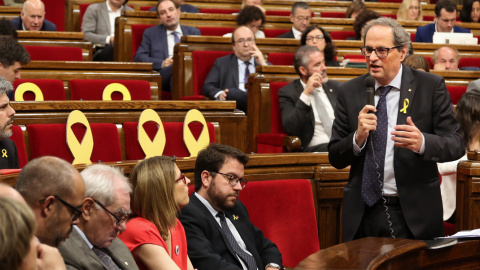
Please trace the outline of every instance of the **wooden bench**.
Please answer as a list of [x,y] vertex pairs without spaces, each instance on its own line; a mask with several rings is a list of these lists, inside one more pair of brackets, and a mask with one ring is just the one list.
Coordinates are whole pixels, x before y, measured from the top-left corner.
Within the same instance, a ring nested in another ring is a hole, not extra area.
[[157,100],[161,97],[159,95],[161,88],[161,77],[158,72],[152,70],[152,63],[142,63],[100,62],[75,62],[53,61],[33,61],[22,67],[21,76],[24,79],[58,79],[63,80],[67,99],[71,98],[68,81],[72,79],[117,79],[121,80],[125,79],[138,80],[150,81],[152,100]]
[[0,17],[2,17],[10,20],[19,16],[20,16],[20,12],[22,11],[22,7],[6,6],[0,6]]
[[19,39],[19,43],[24,46],[49,46],[54,47],[52,46],[59,47],[77,47],[82,49],[83,61],[92,61],[93,55],[93,44],[88,41],[66,40],[41,40],[29,39],[25,40]]
[[468,160],[459,162],[457,169],[457,188],[456,211],[456,224],[457,230],[469,230],[478,229],[480,226],[480,152],[467,152]]

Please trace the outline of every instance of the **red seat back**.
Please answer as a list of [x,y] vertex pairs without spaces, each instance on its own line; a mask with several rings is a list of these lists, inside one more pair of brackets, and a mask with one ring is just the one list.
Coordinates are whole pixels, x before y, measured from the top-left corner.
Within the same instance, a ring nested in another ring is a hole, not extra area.
[[17,148],[17,151],[19,163],[19,168],[23,168],[27,163],[28,162],[25,143],[23,132],[21,128],[22,127],[16,126],[18,125],[13,125],[12,128],[12,136],[10,136],[10,138],[15,144]]
[[316,252],[320,249],[318,235],[314,203],[310,181],[303,179],[290,179],[286,180],[250,181],[244,189],[240,192],[239,199],[244,203],[248,210],[250,221],[264,233],[265,237],[275,243],[281,252],[284,266],[289,267],[294,267],[302,260],[312,253]]
[[331,33],[330,31],[331,38],[335,40],[346,40],[348,36],[349,37],[355,38],[356,36],[356,35],[355,31],[332,31]]
[[264,29],[264,33],[266,38],[274,38],[280,35],[290,31],[292,29]]
[[[396,14],[382,14],[382,17],[386,17],[391,18],[395,20],[396,20],[397,16]],[[403,0],[400,0],[400,4],[402,1]]]
[[[103,92],[106,86],[112,83],[119,83],[125,86],[129,90],[132,100],[151,100],[151,93],[150,84],[148,81],[136,80],[101,80],[79,79],[73,79],[69,81],[72,100],[102,100]],[[123,96],[121,93],[115,92],[112,95],[112,100],[122,100]]]
[[456,105],[461,97],[466,91],[467,87],[465,86],[451,86],[447,85],[447,89],[450,94],[451,100],[452,100],[452,104]]
[[202,89],[204,82],[210,71],[216,59],[233,53],[230,51],[195,51],[192,53],[193,69],[193,91],[194,95],[202,95]]
[[79,5],[80,15],[80,26],[82,25],[83,21],[83,17],[86,11],[86,10],[91,3],[87,3],[89,4],[81,4]]
[[[183,140],[183,122],[163,122],[164,129],[165,131],[166,143],[163,154],[168,156],[189,157],[190,154]],[[125,144],[126,160],[135,160],[144,159],[145,155],[138,141],[138,122],[125,122],[123,126],[125,138]],[[143,126],[150,139],[153,140],[158,130],[157,124],[153,122],[146,122]],[[194,122],[189,125],[191,131],[194,137],[198,138],[204,127],[198,122]],[[215,142],[215,129],[212,123],[207,123],[208,133],[209,131],[210,142]]]
[[77,47],[69,47],[47,46],[24,46],[28,52],[32,61],[83,61],[83,53],[81,48]]
[[472,57],[461,57],[458,64],[458,68],[467,67],[479,67],[480,69],[480,58]]
[[154,6],[141,6],[140,9],[142,11],[148,11]]
[[345,12],[321,12],[321,17],[324,18],[345,18]]
[[[62,80],[56,79],[18,79],[13,82],[14,91],[16,92],[18,86],[26,82],[30,82],[35,84],[39,87],[42,92],[45,101],[56,100],[66,100],[64,85]],[[36,98],[32,92],[25,92],[23,96],[25,101],[32,101]]]
[[200,11],[200,13],[205,13],[222,14],[227,14],[238,13],[239,11],[239,9],[221,9],[205,8],[201,8]]
[[235,28],[233,27],[198,27],[198,28],[200,31],[202,36],[222,36],[228,33],[232,33],[233,32]]
[[294,53],[269,53],[268,56],[268,61],[274,65],[293,65],[294,55]]
[[[33,159],[42,156],[49,155],[63,158],[69,162],[73,162],[74,158],[68,147],[66,140],[66,124],[32,124],[26,126],[29,138],[30,158]],[[99,161],[106,162],[122,161],[122,156],[117,128],[115,124],[111,123],[90,123],[94,143],[91,161],[95,163]],[[81,142],[86,129],[82,124],[74,124],[72,129],[78,140]]]
[[434,15],[423,15],[423,21],[434,21]]
[[65,29],[65,9],[67,0],[43,0],[43,2],[45,6],[45,18],[53,23],[57,26],[57,31],[64,31]]
[[279,104],[279,100],[278,93],[280,89],[288,84],[288,82],[271,82],[270,85],[270,103],[271,109],[270,107],[271,117],[271,133],[285,133],[282,122],[281,117],[281,112]]
[[136,24],[131,25],[132,43],[131,41],[132,47],[132,62],[136,52],[141,44],[144,32],[147,28],[153,27],[155,25]]
[[[265,15],[268,16],[289,16],[291,15],[291,11],[289,10],[266,10]],[[314,17],[314,12],[311,12],[311,17]]]

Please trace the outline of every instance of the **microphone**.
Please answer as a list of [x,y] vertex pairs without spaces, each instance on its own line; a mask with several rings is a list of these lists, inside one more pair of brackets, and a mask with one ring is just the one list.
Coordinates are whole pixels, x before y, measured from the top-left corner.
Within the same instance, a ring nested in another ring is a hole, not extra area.
[[373,77],[369,76],[364,80],[364,82],[366,90],[366,104],[369,105],[375,106],[374,95],[375,97],[375,89],[374,91],[375,84],[375,80]]

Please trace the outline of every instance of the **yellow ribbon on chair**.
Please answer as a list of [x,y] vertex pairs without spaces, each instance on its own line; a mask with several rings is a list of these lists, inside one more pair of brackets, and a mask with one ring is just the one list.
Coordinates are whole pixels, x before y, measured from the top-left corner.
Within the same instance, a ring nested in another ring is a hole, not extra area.
[[[67,138],[67,144],[74,157],[73,165],[78,164],[91,164],[91,157],[93,150],[94,143],[91,128],[88,121],[86,117],[82,112],[78,110],[73,110],[69,115],[67,121],[67,130],[66,134]],[[86,131],[81,143],[77,139],[72,129],[72,126],[77,123],[85,124]]]
[[103,90],[102,100],[111,101],[112,99],[112,97],[111,97],[114,92],[120,92],[123,96],[123,100],[131,100],[131,96],[129,90],[123,85],[119,83],[111,83],[105,87],[104,92]]
[[[201,112],[195,109],[192,109],[188,111],[184,121],[184,125],[183,132],[184,142],[189,152],[191,157],[196,157],[199,151],[208,146],[210,142],[208,128],[204,117]],[[194,137],[188,125],[192,122],[199,122],[203,125],[203,129],[197,141]]]
[[[162,155],[166,144],[166,138],[164,129],[163,124],[158,114],[154,110],[150,109],[145,109],[140,116],[137,129],[138,131],[138,140],[140,145],[146,156],[146,159],[154,156],[158,156]],[[150,121],[152,121],[158,124],[158,130],[152,142],[146,132],[143,127],[143,124]]]
[[407,97],[405,100],[404,98],[403,108],[399,111],[405,114],[407,113],[407,109],[409,105],[409,100]]
[[43,94],[41,90],[36,84],[30,82],[26,82],[21,84],[17,87],[17,88],[15,92],[15,101],[24,101],[23,96],[25,92],[32,92],[35,96],[35,101],[44,101],[44,99]]

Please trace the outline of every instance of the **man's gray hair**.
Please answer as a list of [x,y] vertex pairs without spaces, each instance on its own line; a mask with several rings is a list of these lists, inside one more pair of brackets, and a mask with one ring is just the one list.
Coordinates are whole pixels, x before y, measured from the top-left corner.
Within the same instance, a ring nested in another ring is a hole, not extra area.
[[[412,48],[412,44],[410,36],[402,26],[396,21],[390,18],[382,17],[372,21],[368,23],[364,30],[364,37],[363,35],[364,45],[365,45],[366,36],[371,27],[378,25],[387,26],[392,28],[393,32],[393,42],[395,46],[403,46],[401,47],[407,46],[407,51],[405,57],[406,58],[409,54]],[[400,51],[404,48],[399,48],[396,50]]]
[[[132,193],[132,187],[128,180],[124,175],[122,170],[116,167],[100,164],[95,164],[89,166],[82,171],[81,175],[85,183],[85,197],[89,197],[97,200],[107,206],[113,204],[115,201],[115,184],[119,185],[119,188],[126,193]],[[113,181],[117,178],[117,182]]]
[[314,53],[315,52],[321,52],[317,47],[308,45],[304,45],[304,46],[299,47],[295,53],[294,58],[294,66],[295,70],[299,76],[303,76],[302,75],[299,70],[300,67],[304,67],[308,69],[308,66],[310,62],[310,54]]
[[294,17],[296,13],[296,11],[298,8],[307,9],[311,9],[311,8],[307,2],[299,1],[300,2],[295,2],[292,6],[291,12]]
[[5,77],[0,76],[0,96],[4,94],[9,94],[13,91],[13,87],[11,83],[4,78]]
[[458,64],[458,62],[460,58],[459,53],[457,48],[449,46],[443,46],[434,51],[434,54],[432,59],[431,60],[433,64],[439,63],[438,62],[438,53],[441,49],[445,49],[447,48],[453,50],[455,53],[455,57]]

